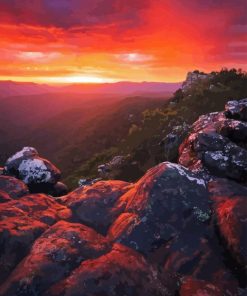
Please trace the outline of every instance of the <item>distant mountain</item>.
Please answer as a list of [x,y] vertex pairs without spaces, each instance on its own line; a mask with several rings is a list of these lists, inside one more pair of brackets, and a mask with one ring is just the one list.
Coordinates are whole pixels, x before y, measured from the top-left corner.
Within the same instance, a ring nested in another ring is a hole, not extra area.
[[16,96],[23,95],[32,95],[46,93],[55,91],[54,87],[43,84],[39,84],[28,82],[24,82],[4,81],[0,81],[0,97]]
[[54,86],[43,84],[39,84],[27,82],[0,81],[0,97],[18,96],[25,95],[34,95],[48,93],[60,93],[93,94],[115,94],[124,96],[129,95],[152,94],[156,95],[159,94],[163,95],[168,93],[172,93],[181,87],[182,83],[169,83],[147,82],[142,82],[138,83],[134,82],[121,82],[113,83],[91,84],[93,83],[85,84],[84,83],[78,84],[72,84],[60,86]]
[[76,84],[65,86],[61,88],[67,92],[88,93],[92,93],[117,94],[128,95],[141,94],[145,94],[172,93],[181,87],[182,83],[181,82],[175,83],[151,82],[139,82],[141,83],[124,81],[122,82],[111,83],[93,84]]

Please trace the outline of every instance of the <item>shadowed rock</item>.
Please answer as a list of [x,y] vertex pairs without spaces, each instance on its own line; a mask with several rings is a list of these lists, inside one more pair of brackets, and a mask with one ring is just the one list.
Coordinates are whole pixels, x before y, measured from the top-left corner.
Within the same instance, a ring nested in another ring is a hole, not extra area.
[[13,177],[0,175],[0,190],[6,192],[11,198],[16,199],[21,197],[29,193],[27,186],[21,181]]
[[95,229],[101,233],[105,233],[108,228],[113,221],[116,216],[112,210],[120,196],[130,189],[131,185],[127,182],[112,180],[114,181],[100,181],[90,186],[81,187],[72,192],[66,196],[59,199],[66,206],[72,210],[74,220],[85,224]]

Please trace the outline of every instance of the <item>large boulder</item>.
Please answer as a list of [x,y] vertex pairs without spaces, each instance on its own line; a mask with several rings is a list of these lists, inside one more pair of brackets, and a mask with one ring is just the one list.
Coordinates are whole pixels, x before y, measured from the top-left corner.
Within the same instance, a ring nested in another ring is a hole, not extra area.
[[[198,120],[192,125],[192,132],[186,140],[181,145],[179,149],[179,163],[189,168],[193,171],[200,172],[204,177],[209,179],[213,176],[223,177],[235,180],[241,183],[247,183],[247,127],[246,122],[240,121],[245,119],[245,108],[247,108],[247,99],[238,101],[234,101],[235,103],[228,102],[225,108],[227,112],[216,112],[200,116]],[[241,119],[239,120],[230,119],[225,116]],[[234,111],[228,106],[234,106]],[[235,116],[237,114],[240,116]]]
[[25,183],[13,177],[0,175],[0,190],[7,193],[10,197],[11,198],[16,199],[28,194],[29,192],[29,191]]
[[49,161],[43,158],[39,157],[38,153],[36,149],[31,147],[24,147],[23,149],[12,156],[8,159],[5,165],[5,174],[14,176],[22,180],[26,184],[27,184],[32,192],[48,192],[53,186],[59,180],[61,176],[61,172]]
[[144,177],[139,180],[132,189],[122,196],[116,204],[115,211],[123,212],[110,227],[108,234],[110,238],[136,250],[148,256],[152,254],[168,242],[181,236],[181,234],[187,230],[187,235],[192,244],[196,234],[203,237],[204,233],[205,224],[207,224],[211,214],[208,202],[208,196],[205,182],[187,169],[179,165],[165,162],[149,170]]
[[138,295],[149,296],[170,296],[175,295],[175,290],[177,289],[176,280],[167,274],[161,273],[156,267],[149,264],[142,255],[128,248],[118,244],[115,244],[111,252],[94,260],[88,260],[84,262],[65,280],[56,285],[48,291],[47,295],[53,296],[58,295],[82,295],[93,296],[97,295],[112,296],[134,296]]
[[110,245],[105,238],[98,234],[93,230],[83,225],[74,223],[69,223],[61,220],[45,232],[35,241],[29,254],[19,265],[14,271],[0,290],[0,295],[41,295],[52,285],[62,280],[69,275],[72,270],[79,266],[82,261],[95,258],[109,251],[111,246]]
[[100,181],[95,183],[90,186],[80,187],[72,192],[65,196],[60,198],[60,202],[70,208],[73,214],[73,221],[79,222],[87,225],[93,228],[99,232],[104,234],[116,216],[114,214],[112,210],[119,197],[129,190],[132,185],[128,183],[123,181],[112,180],[114,181]]

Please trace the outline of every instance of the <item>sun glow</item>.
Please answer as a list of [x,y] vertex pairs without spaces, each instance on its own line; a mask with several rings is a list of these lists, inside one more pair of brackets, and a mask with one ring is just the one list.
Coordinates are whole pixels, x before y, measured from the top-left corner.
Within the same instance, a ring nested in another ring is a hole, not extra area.
[[93,76],[89,76],[79,75],[77,76],[58,77],[50,77],[46,79],[51,83],[108,83],[113,82],[116,80],[109,78]]

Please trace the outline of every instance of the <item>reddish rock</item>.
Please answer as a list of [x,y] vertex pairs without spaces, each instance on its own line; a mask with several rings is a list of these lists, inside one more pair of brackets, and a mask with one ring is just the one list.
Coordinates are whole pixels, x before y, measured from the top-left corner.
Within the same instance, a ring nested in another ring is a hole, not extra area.
[[112,296],[134,296],[138,295],[147,296],[165,296],[174,295],[176,288],[176,279],[168,275],[170,274],[161,274],[156,267],[149,264],[147,262],[142,255],[126,247],[116,244],[115,244],[111,252],[94,260],[88,260],[84,262],[66,279],[48,291],[46,295],[65,295],[69,296],[76,295],[82,295],[93,296],[97,295]]
[[181,286],[179,293],[180,296],[221,296],[225,295],[232,296],[240,295],[237,287],[237,283],[233,281],[234,282],[224,282],[220,281],[216,282],[209,282],[192,278],[189,277],[184,280]]
[[0,225],[0,284],[4,282],[4,281],[10,273],[20,261],[24,257],[27,255],[34,241],[38,237],[47,229],[48,225],[27,216],[25,214],[22,210],[18,209],[18,213],[8,216],[0,212],[0,218],[1,216]]
[[65,220],[69,219],[71,215],[71,211],[66,207],[58,203],[50,197],[43,194],[30,194],[32,195],[27,195],[17,200],[13,200],[7,203],[0,205],[0,212],[1,216],[19,216],[20,212],[18,211],[21,210],[22,211],[21,215],[25,215],[50,225],[54,224],[58,220],[64,219]]
[[120,196],[129,190],[131,186],[129,183],[121,181],[100,181],[90,186],[80,187],[66,196],[59,199],[62,203],[72,210],[73,216],[74,221],[80,222],[89,226],[101,233],[105,233],[108,228],[113,221],[115,217],[112,210]]
[[60,221],[51,227],[36,240],[29,254],[18,266],[7,280],[0,290],[0,295],[40,295],[52,285],[67,277],[73,269],[79,266],[82,261],[98,257],[110,250],[110,245],[106,239],[91,229],[83,225],[74,223],[69,223],[64,221]]
[[247,196],[240,196],[232,199],[226,198],[219,201],[216,207],[217,224],[219,228],[220,233],[223,237],[227,244],[227,246],[234,257],[240,264],[247,264],[247,241],[246,237],[247,231]]
[[6,202],[11,201],[11,199],[8,193],[4,191],[0,190],[0,203],[2,203]]
[[8,176],[0,175],[0,190],[3,191],[7,192],[11,198],[16,199],[21,197],[29,193],[27,186],[21,181],[13,177]]

